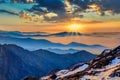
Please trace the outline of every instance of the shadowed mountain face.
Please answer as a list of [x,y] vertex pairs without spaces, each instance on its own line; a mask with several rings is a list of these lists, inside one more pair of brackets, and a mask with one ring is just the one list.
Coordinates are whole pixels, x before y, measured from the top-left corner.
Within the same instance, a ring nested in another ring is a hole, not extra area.
[[53,80],[120,80],[120,46],[118,46],[118,47],[112,50],[108,49],[103,51],[102,53],[92,60],[88,62],[84,63],[79,63],[65,70],[62,70],[54,72],[45,77],[43,77],[39,80],[50,80],[48,79]]
[[3,80],[18,80],[26,76],[27,75],[32,75],[33,73],[34,77],[36,74],[36,77],[42,75],[40,72],[41,72],[40,68],[39,70],[37,66],[35,68],[35,64],[32,64],[35,62],[32,62],[32,58],[34,60],[36,56],[30,52],[26,50],[24,50],[24,49],[14,45],[0,45],[0,61],[1,59],[0,63],[1,61],[0,66],[1,67],[0,74],[0,79]]
[[[22,79],[27,76],[33,76],[38,77],[42,76],[46,74],[50,71],[56,69],[61,69],[66,68],[71,65],[75,64],[79,62],[83,62],[88,61],[91,59],[95,58],[97,56],[85,51],[81,51],[73,54],[65,54],[61,55],[59,54],[55,54],[55,53],[40,49],[41,50],[33,51],[29,51],[22,48],[18,46],[14,45],[10,44],[12,45],[0,45],[0,80],[18,80]],[[89,55],[89,59],[88,57]]]

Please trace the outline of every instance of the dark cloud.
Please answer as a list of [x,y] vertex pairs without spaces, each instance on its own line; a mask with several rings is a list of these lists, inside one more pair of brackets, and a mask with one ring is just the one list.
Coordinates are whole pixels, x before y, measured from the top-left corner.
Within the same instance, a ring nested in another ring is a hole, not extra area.
[[120,0],[103,0],[99,1],[99,0],[97,2],[97,0],[93,2],[90,2],[90,0],[66,0],[68,1],[72,4],[75,4],[79,6],[83,11],[89,8],[89,5],[93,5],[93,4],[97,6],[93,8],[96,8],[97,9],[96,12],[98,15],[105,15],[105,13],[103,12],[107,11],[112,14],[113,13],[120,13]]
[[5,13],[13,15],[18,15],[18,13],[11,12],[6,10],[1,10],[0,8],[0,13]]
[[[66,13],[65,6],[64,2],[61,0],[37,0],[38,5],[34,5],[30,10],[31,11],[38,15],[43,16],[44,20],[47,21],[52,21],[59,20],[60,21],[62,19],[67,17]],[[58,16],[54,16],[53,15],[49,16],[45,16],[52,13],[57,15]],[[51,16],[53,16],[52,18]]]
[[112,10],[116,13],[120,13],[120,0],[104,0],[99,4],[103,4],[102,5],[105,10]]
[[[120,0],[100,0],[102,1],[98,1],[90,3],[89,4],[90,9],[92,5],[93,10],[94,9],[97,14],[106,15],[107,12],[109,14],[113,14],[118,13],[116,14],[120,13],[120,3],[119,5],[120,1]],[[97,10],[95,10],[95,9],[96,9]],[[105,13],[105,12],[106,12],[106,13]]]
[[[37,0],[38,4],[39,5],[35,5],[29,10],[35,14],[39,15],[40,18],[37,17],[37,20],[35,19],[36,22],[38,20],[42,18],[41,22],[42,20],[45,21],[51,21],[51,22],[53,21],[58,22],[70,20],[77,17],[78,18],[85,18],[87,14],[90,15],[87,13],[92,12],[96,13],[96,15],[104,16],[108,15],[112,15],[118,13],[116,14],[120,13],[120,4],[119,6],[120,0],[100,0],[102,1],[98,0],[97,2],[97,0],[93,2],[90,2],[90,0]],[[54,17],[49,16],[45,16],[48,14],[52,14],[51,13],[58,15],[56,16],[51,15]],[[93,20],[93,23],[99,23],[99,21],[97,22],[98,21],[94,22]],[[30,18],[31,20],[31,17]]]
[[37,1],[41,7],[45,7],[49,9],[50,10],[59,10],[64,9],[64,3],[60,0],[37,0]]
[[86,9],[89,3],[89,0],[68,0],[71,4],[75,4],[81,7],[82,9]]

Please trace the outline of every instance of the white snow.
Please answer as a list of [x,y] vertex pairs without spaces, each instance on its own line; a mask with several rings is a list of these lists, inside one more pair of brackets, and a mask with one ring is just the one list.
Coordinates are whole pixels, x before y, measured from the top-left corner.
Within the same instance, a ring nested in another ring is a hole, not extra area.
[[69,70],[61,70],[57,72],[56,75],[59,76],[67,73]]
[[[92,69],[89,71],[88,72],[88,73],[92,71],[96,71],[101,72],[96,74],[97,75],[86,75],[81,78],[80,79],[80,80],[84,80],[88,79],[93,80],[120,80],[120,77],[112,77],[112,79],[109,75],[113,73],[113,71],[114,71],[119,68],[120,64],[120,60],[117,56],[116,58],[112,60],[112,62],[108,65],[101,69]],[[63,78],[64,77],[69,76],[78,72],[85,70],[89,65],[87,64],[85,64],[76,69],[72,71],[73,70],[62,70],[57,73],[57,79]]]
[[44,76],[46,77],[41,77],[41,79],[39,80],[46,80],[51,76]]
[[87,68],[88,66],[89,65],[85,64],[84,65],[78,68],[77,70],[81,71]]
[[120,64],[120,58],[119,60],[117,56],[113,61],[112,59],[112,63],[111,61],[110,66],[113,66],[118,64],[119,62]]
[[103,55],[105,56],[105,54],[110,52],[112,50],[109,49],[107,49],[103,51]]
[[108,80],[120,80],[120,77],[114,77],[110,79]]
[[[90,72],[93,71],[99,71],[101,72],[95,75],[91,75],[93,76],[88,75],[82,76],[84,77],[80,80],[87,80],[85,79],[96,80],[103,80],[101,79],[106,80],[120,80],[120,78],[112,78],[108,75],[112,74],[112,72],[118,68],[119,68],[120,64],[120,62],[119,64],[120,60],[118,58],[114,58],[116,59],[112,60],[112,63],[107,66],[104,67],[106,68],[98,69],[91,69]],[[88,72],[89,72],[89,71],[88,70]]]
[[60,75],[56,78],[60,78],[71,75],[81,71],[86,69],[89,65],[87,64],[85,64],[81,66],[73,71],[69,71],[65,74]]
[[120,80],[120,77],[116,77],[112,78],[108,75],[112,74],[112,72],[118,68],[119,68],[120,64],[120,60],[117,56],[116,58],[112,60],[112,62],[108,65],[101,69],[92,69],[89,71],[87,72],[96,71],[100,71],[100,73],[95,74],[97,75],[91,75],[93,76],[88,75],[82,76],[84,77],[80,79],[82,80],[87,80],[85,79],[96,80],[103,80],[101,79],[106,80]]

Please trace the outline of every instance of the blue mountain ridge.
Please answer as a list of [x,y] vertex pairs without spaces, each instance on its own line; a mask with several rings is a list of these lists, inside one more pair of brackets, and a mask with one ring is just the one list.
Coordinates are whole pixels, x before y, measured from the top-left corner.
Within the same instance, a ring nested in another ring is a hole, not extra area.
[[[32,50],[36,50],[42,48],[42,49],[55,48],[81,48],[79,47],[86,48],[106,48],[104,46],[98,45],[88,45],[80,43],[74,42],[72,42],[68,44],[55,43],[47,40],[45,39],[39,39],[25,38],[17,38],[5,36],[0,36],[0,43],[3,44],[15,44],[19,46],[24,47],[26,49]],[[31,45],[33,46],[28,46]]]
[[31,76],[40,77],[46,74],[50,71],[56,69],[62,69],[66,68],[71,65],[75,64],[79,62],[85,62],[90,60],[96,57],[97,55],[91,53],[86,51],[80,51],[76,53],[72,54],[58,54],[45,50],[41,49],[34,51],[29,51],[21,47],[11,44],[7,45],[6,45],[7,44],[3,45],[0,45],[0,69],[1,67],[0,72],[0,80],[20,80],[26,77],[27,76]]

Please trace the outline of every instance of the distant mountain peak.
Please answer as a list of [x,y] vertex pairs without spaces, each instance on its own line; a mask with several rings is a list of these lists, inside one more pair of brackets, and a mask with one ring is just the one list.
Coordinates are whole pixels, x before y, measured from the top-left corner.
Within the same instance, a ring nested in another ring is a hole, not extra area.
[[66,45],[71,46],[77,46],[75,47],[79,46],[83,47],[81,46],[85,47],[83,46],[88,46],[88,45],[81,43],[76,42],[72,42]]
[[72,44],[81,44],[83,43],[74,42],[70,42],[69,45]]
[[51,36],[62,36],[60,37],[64,36],[62,37],[67,36],[78,36],[82,35],[82,33],[76,32],[61,32],[57,33],[51,34]]

